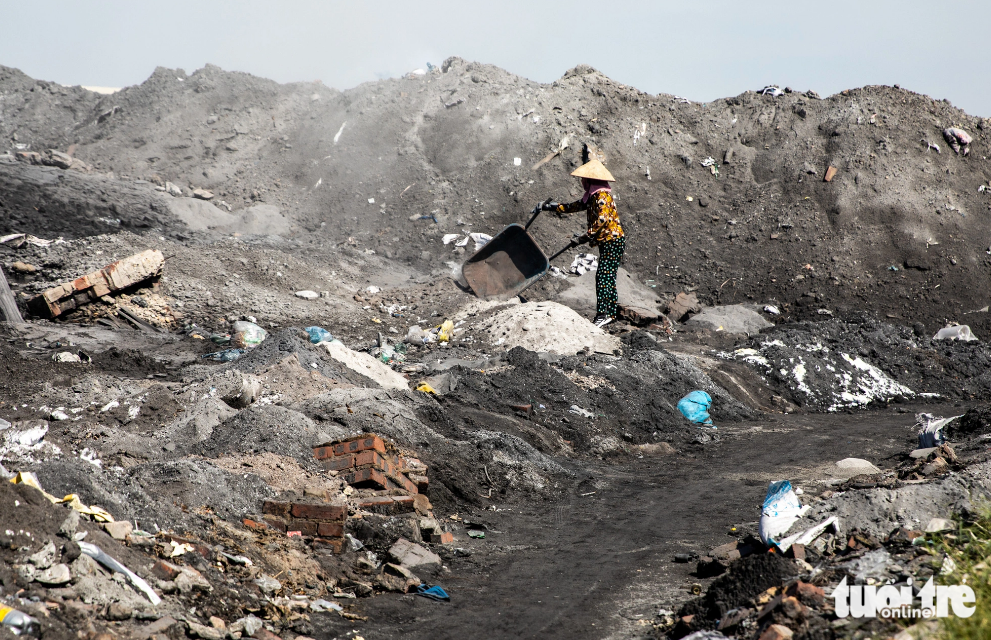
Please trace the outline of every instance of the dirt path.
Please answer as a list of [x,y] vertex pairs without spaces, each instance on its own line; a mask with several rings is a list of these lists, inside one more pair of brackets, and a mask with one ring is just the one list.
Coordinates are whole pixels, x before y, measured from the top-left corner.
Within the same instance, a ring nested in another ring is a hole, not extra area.
[[885,468],[912,446],[914,406],[908,412],[882,411],[835,415],[792,415],[720,428],[721,441],[692,456],[635,459],[616,464],[601,463],[589,469],[591,476],[561,501],[538,504],[514,504],[499,511],[461,515],[502,533],[489,532],[485,540],[470,540],[461,532],[457,546],[472,551],[472,556],[448,561],[451,573],[436,580],[452,594],[451,604],[438,604],[416,596],[389,595],[362,601],[361,611],[371,619],[368,623],[348,622],[322,614],[314,617],[316,639],[339,637],[355,628],[367,638],[609,638],[650,637],[650,624],[659,608],[673,609],[690,597],[688,587],[693,583],[707,583],[692,576],[695,565],[673,563],[675,553],[702,552],[731,540],[727,531],[733,525],[756,525],[768,481],[787,477],[814,496],[823,479],[818,468],[847,457],[861,457]]

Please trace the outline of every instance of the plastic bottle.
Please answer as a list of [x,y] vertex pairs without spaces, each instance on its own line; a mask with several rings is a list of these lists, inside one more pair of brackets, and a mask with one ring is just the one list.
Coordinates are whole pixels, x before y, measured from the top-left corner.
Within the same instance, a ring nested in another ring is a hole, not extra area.
[[36,637],[40,635],[40,626],[38,620],[20,611],[4,606],[0,606],[0,624],[6,626],[16,635],[27,635]]

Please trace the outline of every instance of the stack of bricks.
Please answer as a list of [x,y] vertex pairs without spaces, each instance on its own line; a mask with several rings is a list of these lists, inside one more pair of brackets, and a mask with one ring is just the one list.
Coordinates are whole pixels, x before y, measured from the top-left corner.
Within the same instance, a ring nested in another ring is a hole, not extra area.
[[357,488],[368,488],[382,490],[400,490],[411,496],[424,491],[428,488],[427,467],[417,459],[401,456],[392,445],[376,435],[367,434],[336,443],[329,443],[314,448],[314,457],[329,471],[337,472],[344,481]]
[[329,545],[335,552],[340,553],[344,544],[345,526],[349,508],[344,505],[280,502],[276,501],[264,501],[262,509],[264,522],[271,528],[286,533],[299,531],[301,535],[311,537],[318,543]]

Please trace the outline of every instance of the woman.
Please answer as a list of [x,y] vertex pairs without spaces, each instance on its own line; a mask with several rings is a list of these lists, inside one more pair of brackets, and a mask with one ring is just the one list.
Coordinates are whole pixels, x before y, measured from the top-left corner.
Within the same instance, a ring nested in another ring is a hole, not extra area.
[[562,214],[569,214],[584,209],[587,213],[587,232],[578,239],[578,243],[599,247],[599,258],[596,276],[597,314],[593,323],[600,328],[614,321],[617,311],[617,271],[625,249],[625,239],[611,191],[610,183],[616,180],[598,159],[585,157],[586,163],[570,174],[580,178],[584,193],[581,199],[569,204],[546,202],[538,206],[546,211],[555,211]]

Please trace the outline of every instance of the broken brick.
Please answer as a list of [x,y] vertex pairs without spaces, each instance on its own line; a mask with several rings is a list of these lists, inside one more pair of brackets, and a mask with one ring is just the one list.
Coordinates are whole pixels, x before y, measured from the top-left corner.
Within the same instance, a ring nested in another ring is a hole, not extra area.
[[344,536],[344,526],[343,522],[322,522],[317,525],[317,535],[321,537],[334,538],[340,538]]
[[347,508],[341,505],[323,504],[314,504],[296,503],[291,506],[290,512],[293,517],[311,520],[321,520],[334,521],[345,520],[347,513]]
[[288,518],[290,514],[291,503],[286,502],[264,501],[262,507],[262,513],[277,516],[284,518]]
[[446,531],[441,532],[435,532],[430,535],[430,542],[436,544],[448,544],[454,541],[453,533]]
[[785,595],[797,597],[803,604],[814,606],[821,606],[825,601],[825,594],[824,590],[812,584],[799,581],[787,588]]
[[829,166],[826,171],[824,178],[824,182],[830,182],[834,178],[838,171],[836,167]]
[[284,532],[288,530],[288,526],[286,521],[279,518],[275,516],[267,515],[264,518],[266,524],[271,528],[279,531]]
[[410,473],[408,475],[409,480],[416,486],[418,492],[422,493],[426,491],[429,487],[429,481],[426,475]]
[[99,270],[51,288],[32,298],[28,302],[29,308],[35,313],[50,318],[91,302],[107,294],[125,289],[149,279],[161,276],[164,260],[163,254],[157,250],[147,250],[110,264]]
[[780,624],[772,624],[760,635],[759,640],[790,640],[793,636],[792,630]]
[[243,518],[242,523],[246,528],[258,531],[262,531],[269,528],[266,523],[257,521],[249,518]]
[[169,581],[173,581],[181,572],[180,568],[170,563],[160,560],[152,566],[151,572],[154,576],[162,580]]
[[344,541],[343,537],[339,538],[318,538],[313,538],[313,544],[328,547],[334,552],[332,553],[340,554],[344,547]]

